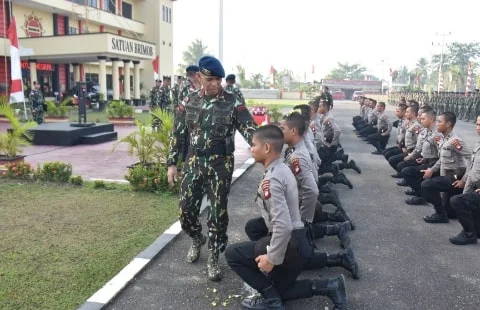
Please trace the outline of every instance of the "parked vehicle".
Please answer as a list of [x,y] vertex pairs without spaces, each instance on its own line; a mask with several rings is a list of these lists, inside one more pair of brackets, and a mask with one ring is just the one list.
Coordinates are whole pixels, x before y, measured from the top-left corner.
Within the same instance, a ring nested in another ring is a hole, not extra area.
[[340,91],[334,91],[332,94],[332,99],[337,100],[345,100],[346,98],[346,94],[344,92]]
[[352,100],[354,101],[358,101],[361,96],[365,96],[364,95],[363,91],[354,91],[352,96]]
[[[86,104],[89,108],[90,107],[92,103],[98,103],[100,98],[100,87],[98,84],[90,83],[92,82],[87,82],[87,87]],[[73,102],[75,105],[78,104],[78,100],[74,100],[78,97],[79,91],[78,86],[74,86],[68,93],[68,95],[72,96],[74,98]],[[113,98],[113,90],[109,89],[107,91],[107,100],[112,100]]]

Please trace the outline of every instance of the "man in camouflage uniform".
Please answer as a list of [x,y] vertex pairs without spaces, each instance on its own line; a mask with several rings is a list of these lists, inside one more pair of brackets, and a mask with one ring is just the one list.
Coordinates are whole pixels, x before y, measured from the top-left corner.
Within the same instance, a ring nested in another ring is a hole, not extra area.
[[43,109],[44,100],[42,92],[40,90],[40,84],[36,82],[34,82],[34,87],[31,92],[29,98],[31,105],[31,109],[34,122],[35,121],[39,124],[43,123],[44,107]]
[[163,79],[163,84],[160,88],[160,101],[159,105],[161,109],[168,110],[171,108],[170,88],[171,82],[171,78],[168,76],[164,76]]
[[219,254],[225,250],[228,239],[227,234],[228,218],[227,203],[233,171],[235,142],[234,137],[237,129],[250,145],[255,127],[252,117],[245,105],[234,95],[225,91],[221,86],[222,79],[225,75],[222,65],[215,57],[205,56],[199,60],[200,79],[202,87],[184,99],[180,106],[181,112],[172,137],[168,162],[168,181],[172,186],[177,177],[177,170],[176,166],[180,151],[179,141],[184,141],[184,136],[188,135],[188,152],[183,169],[180,193],[180,220],[182,228],[193,240],[186,259],[192,263],[198,260],[201,246],[206,242],[206,238],[202,233],[202,227],[199,220],[200,205],[205,192],[210,203],[207,221],[209,242],[208,246],[210,253],[207,266],[208,278],[213,281],[219,281],[222,277],[218,262]]
[[172,91],[172,95],[173,109],[176,111],[178,109],[179,101],[179,96],[183,82],[184,81],[183,76],[177,76],[177,83],[173,86]]
[[243,103],[245,103],[245,99],[242,93],[239,88],[235,87],[236,81],[236,76],[233,74],[229,74],[226,78],[226,85],[225,90],[226,90],[232,93],[238,97]]
[[161,89],[162,81],[158,79],[156,80],[155,81],[155,86],[151,89],[150,94],[150,108],[153,109],[160,106],[161,96]]
[[189,65],[186,69],[187,80],[182,84],[180,94],[179,92],[178,99],[178,100],[181,105],[184,99],[195,91],[201,88],[199,70],[198,66],[194,65]]

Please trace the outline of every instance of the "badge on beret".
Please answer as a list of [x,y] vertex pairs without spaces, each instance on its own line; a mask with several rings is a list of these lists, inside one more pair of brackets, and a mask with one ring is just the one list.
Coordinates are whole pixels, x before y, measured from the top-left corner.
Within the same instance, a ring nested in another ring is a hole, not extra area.
[[300,174],[301,170],[300,165],[299,158],[294,158],[292,161],[292,169],[295,175],[296,175]]
[[261,186],[264,196],[264,197],[267,201],[271,196],[269,180],[263,180],[261,184]]
[[459,140],[457,139],[455,139],[452,143],[452,144],[457,150],[461,150],[462,149],[462,145],[461,145]]

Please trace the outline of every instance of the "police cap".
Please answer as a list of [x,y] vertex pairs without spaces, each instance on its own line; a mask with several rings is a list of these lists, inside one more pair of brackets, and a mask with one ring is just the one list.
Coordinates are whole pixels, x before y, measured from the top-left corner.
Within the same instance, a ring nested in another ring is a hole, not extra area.
[[200,72],[204,75],[208,76],[221,77],[221,78],[225,77],[225,72],[223,67],[219,60],[214,57],[210,56],[203,56],[199,61],[199,66]]

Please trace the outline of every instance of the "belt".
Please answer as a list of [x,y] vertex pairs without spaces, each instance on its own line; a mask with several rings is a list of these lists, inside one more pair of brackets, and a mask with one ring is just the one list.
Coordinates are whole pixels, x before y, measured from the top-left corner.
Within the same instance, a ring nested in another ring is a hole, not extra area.
[[192,151],[193,155],[200,157],[203,156],[208,157],[206,156],[217,155],[223,156],[230,155],[226,153],[226,146],[224,145],[217,145],[207,149],[193,149]]

